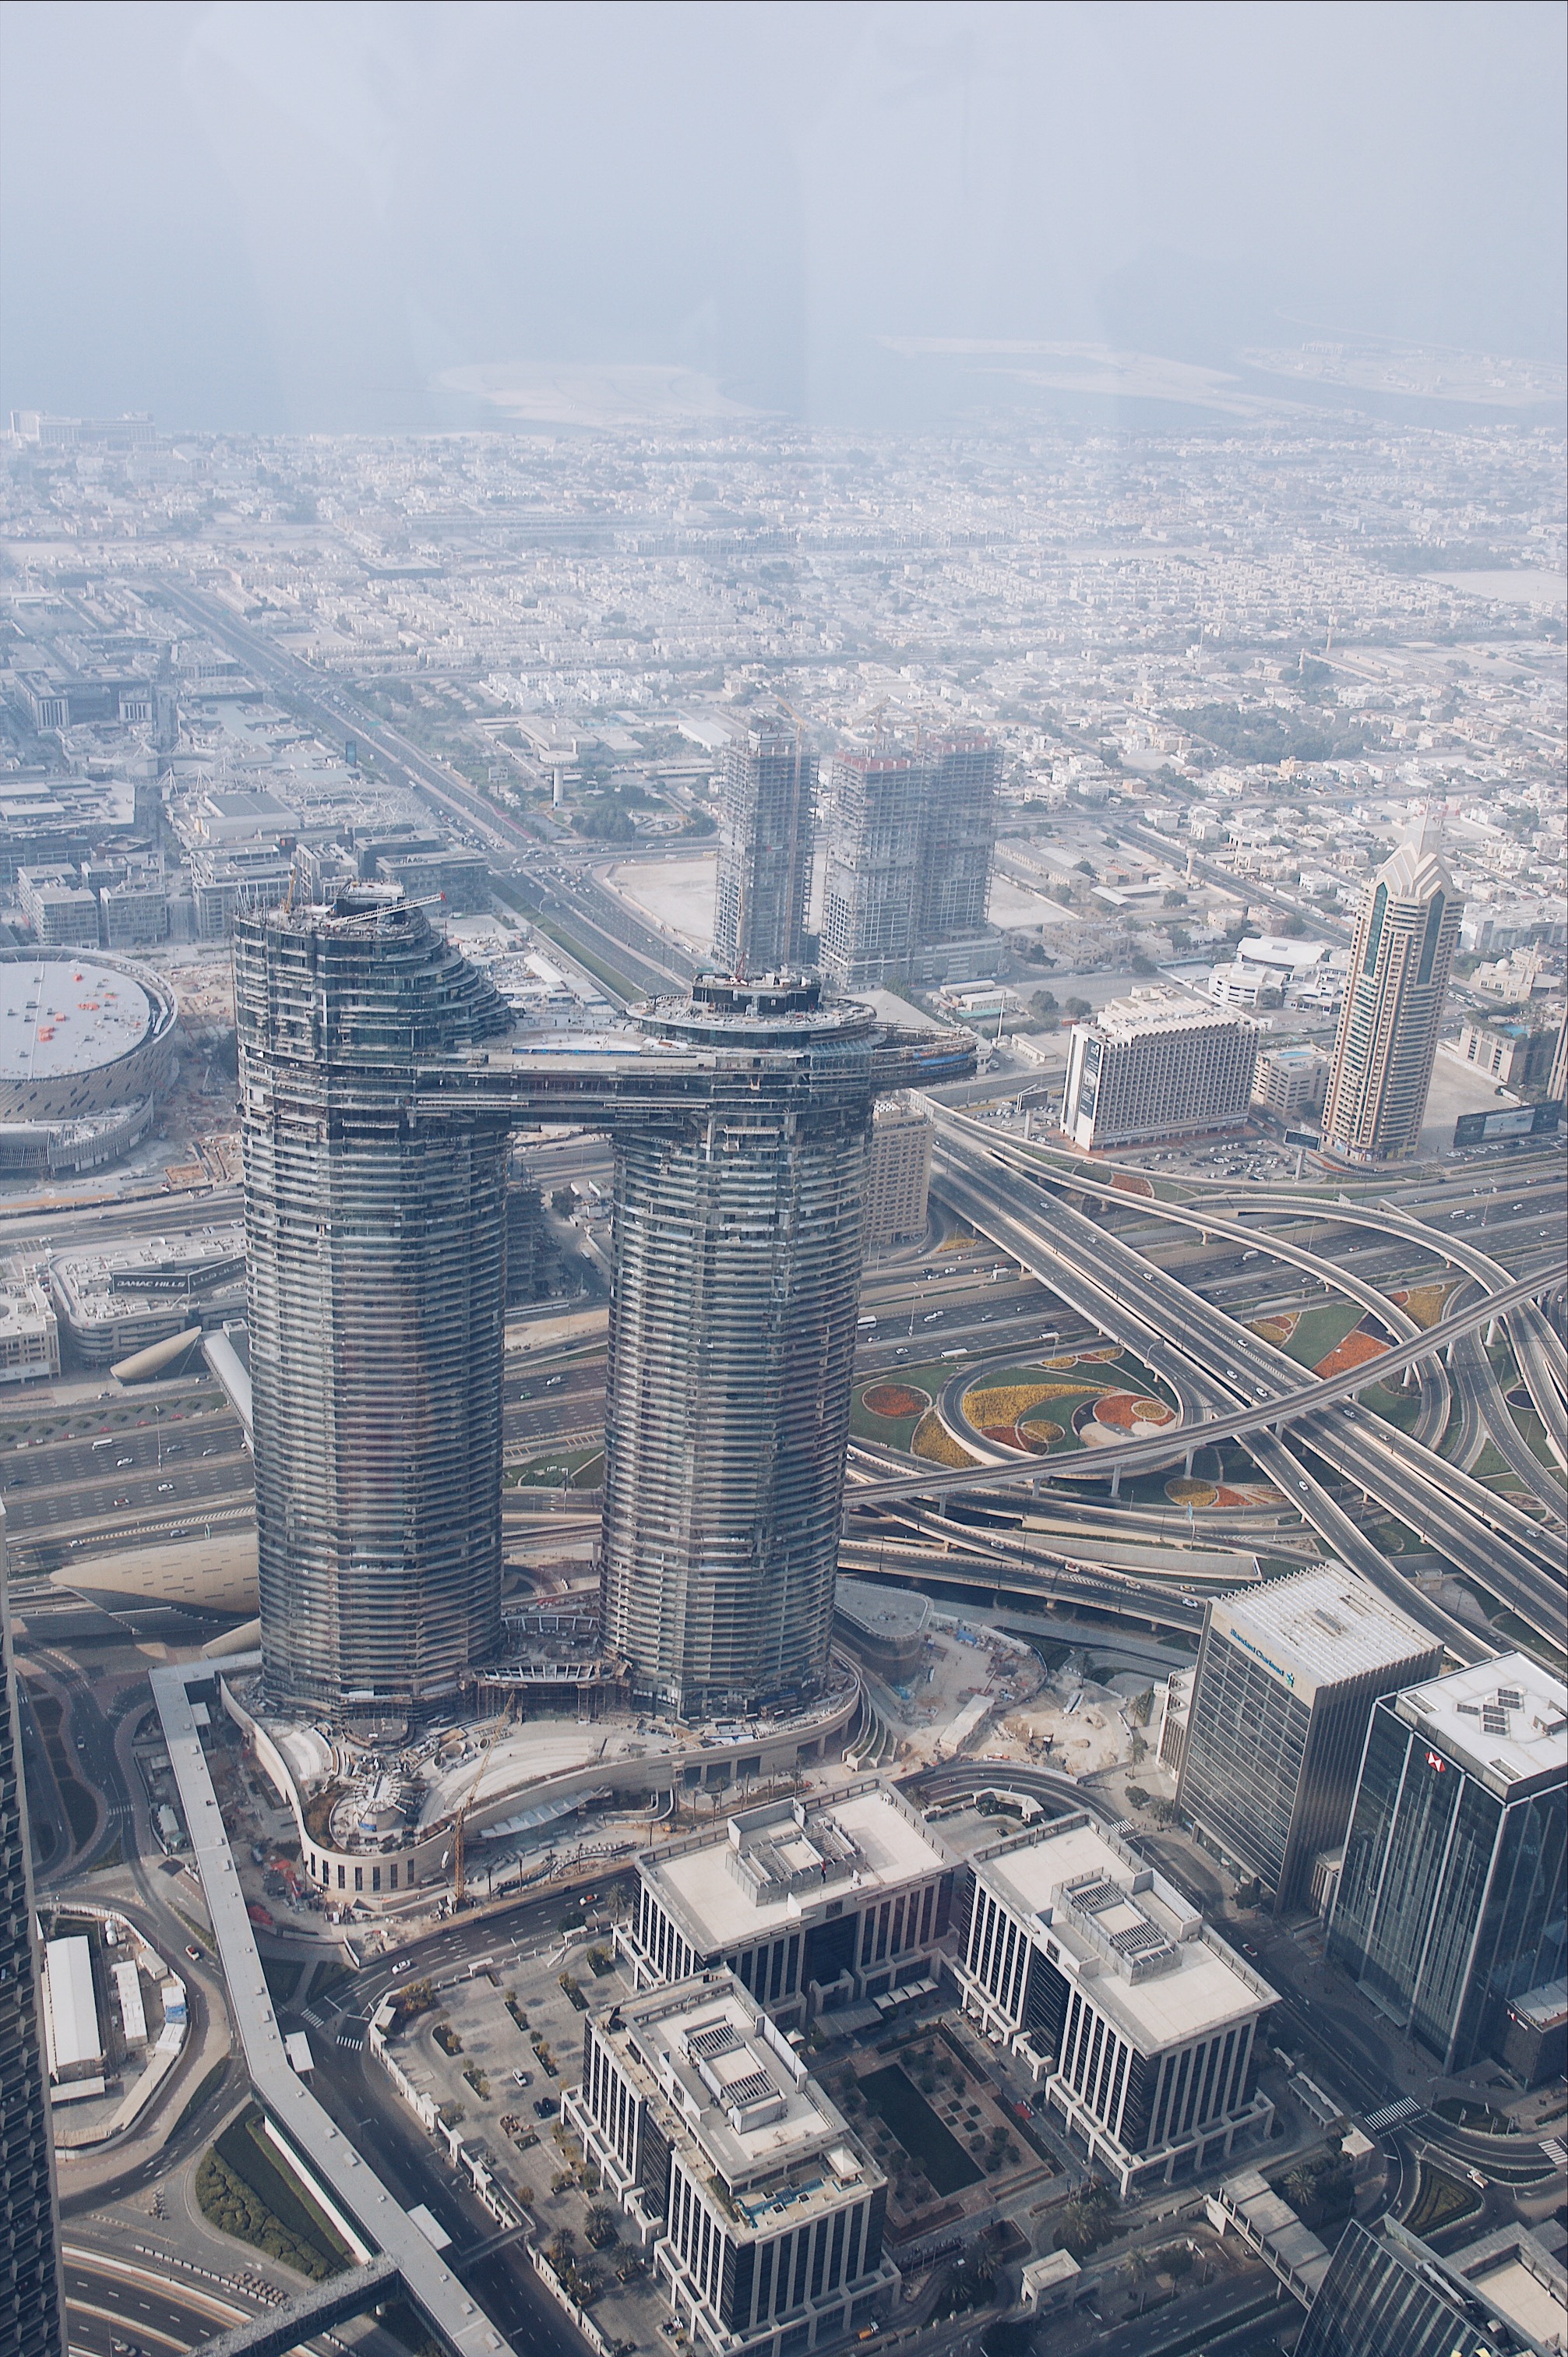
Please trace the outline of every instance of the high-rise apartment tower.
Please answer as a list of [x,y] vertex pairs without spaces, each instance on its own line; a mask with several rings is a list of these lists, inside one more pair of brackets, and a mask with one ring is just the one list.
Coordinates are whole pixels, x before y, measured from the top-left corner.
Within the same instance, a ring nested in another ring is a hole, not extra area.
[[943,948],[983,934],[990,887],[999,755],[989,738],[978,734],[924,740],[918,750],[853,751],[833,757],[824,794],[827,847],[821,949],[823,969],[843,986],[877,985],[895,974],[946,972]]
[[4,1514],[0,1509],[0,2323],[9,2335],[3,2345],[16,2357],[60,2357],[65,2348],[54,2192],[53,2160],[38,2001],[39,1976],[28,1833],[5,1573]]
[[871,1117],[878,1080],[872,1052],[877,1028],[863,1007],[822,1006],[816,984],[787,980],[757,985],[697,983],[691,1003],[658,1002],[642,1017],[660,1039],[706,1052],[779,1059],[776,1080],[735,1100],[706,1089],[645,1119],[627,1113],[614,1125],[615,1283],[611,1308],[602,1556],[605,1641],[632,1664],[639,1693],[687,1717],[811,1692],[826,1669],[841,1513]]
[[721,771],[722,813],[714,920],[714,957],[726,972],[741,977],[800,967],[805,960],[812,849],[812,806],[817,777],[817,757],[806,750],[800,731],[763,727],[725,748]]
[[1374,1163],[1408,1157],[1414,1153],[1422,1126],[1463,908],[1452,880],[1424,833],[1399,847],[1373,877],[1359,916],[1327,1088],[1322,1127],[1323,1146],[1348,1162]]
[[410,1103],[413,1071],[506,1028],[511,1017],[490,986],[393,887],[368,886],[343,894],[334,908],[243,917],[235,925],[235,959],[263,1651],[268,1688],[307,1708],[349,1716],[419,1709],[454,1694],[466,1665],[492,1651],[500,1631],[500,1374],[504,1321],[505,1119],[444,1106],[424,1113]]
[[827,1006],[811,980],[698,980],[689,998],[639,1008],[627,1035],[597,1052],[508,1049],[493,1044],[508,1016],[488,984],[392,887],[355,885],[329,907],[282,909],[240,920],[236,959],[264,1677],[276,1700],[339,1718],[388,1718],[427,1711],[452,1695],[499,1638],[500,1383],[507,1131],[522,1121],[589,1123],[610,1130],[615,1152],[615,1243],[602,1551],[605,1636],[648,1702],[693,1716],[811,1695],[827,1670],[872,1108],[878,1094],[970,1070],[972,1046],[890,1028],[857,1005]]

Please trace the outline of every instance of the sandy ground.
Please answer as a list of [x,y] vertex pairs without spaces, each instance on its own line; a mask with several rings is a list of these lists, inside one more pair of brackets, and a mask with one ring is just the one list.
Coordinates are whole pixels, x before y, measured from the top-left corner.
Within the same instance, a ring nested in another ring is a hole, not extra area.
[[607,871],[610,883],[627,899],[660,922],[670,925],[698,951],[705,951],[711,943],[717,864],[717,850],[702,857],[623,863]]
[[1035,1695],[1043,1670],[1038,1655],[1022,1641],[946,1615],[933,1615],[928,1625],[923,1664],[909,1681],[893,1688],[873,1679],[878,1709],[906,1748],[909,1764],[985,1749],[997,1717]]
[[[1138,1727],[1130,1712],[1133,1693],[1146,1692],[1151,1681],[1132,1676],[1118,1678],[1117,1686],[1132,1690],[1126,1695],[1086,1678],[1077,1655],[1030,1703],[1002,1715],[991,1749],[1037,1765],[1054,1767],[1081,1778],[1131,1761],[1134,1732],[1150,1741],[1149,1730]],[[1157,1701],[1151,1710],[1151,1725],[1156,1722]]]
[[989,906],[990,922],[1002,928],[1051,926],[1076,930],[1080,919],[1052,899],[997,873],[993,879]]

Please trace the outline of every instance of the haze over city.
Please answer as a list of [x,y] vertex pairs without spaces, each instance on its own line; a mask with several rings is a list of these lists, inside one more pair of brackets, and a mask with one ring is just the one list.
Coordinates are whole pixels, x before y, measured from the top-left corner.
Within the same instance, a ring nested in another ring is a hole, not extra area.
[[0,11],[0,2078],[3,2356],[640,2357],[1563,2357],[1568,2348],[1568,547],[1563,9],[1541,5],[52,5],[9,0]]
[[1235,371],[1251,348],[1346,334],[1558,361],[1563,339],[1563,16],[1554,5],[26,5],[5,7],[0,276],[6,313],[3,398],[81,414],[143,406],[182,428],[326,432],[481,425],[506,414],[510,371],[681,371],[671,419],[713,397],[822,426],[893,427],[1041,396],[1034,344],[1061,342]]

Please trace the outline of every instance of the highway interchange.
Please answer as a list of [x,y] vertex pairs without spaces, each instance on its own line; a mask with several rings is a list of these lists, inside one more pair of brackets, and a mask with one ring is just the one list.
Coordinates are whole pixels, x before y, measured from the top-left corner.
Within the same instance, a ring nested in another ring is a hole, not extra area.
[[[1001,1598],[1082,1607],[1095,1625],[1151,1629],[1190,1645],[1202,1614],[1187,1581],[1118,1569],[1118,1546],[1199,1546],[1310,1560],[1316,1544],[1362,1571],[1469,1659],[1488,1641],[1409,1577],[1386,1541],[1390,1523],[1528,1628],[1560,1643],[1564,1603],[1562,1538],[1568,1361],[1554,1325],[1563,1284],[1560,1168],[1537,1157],[1505,1168],[1491,1197],[1477,1169],[1385,1200],[1184,1182],[1179,1203],[1098,1189],[1084,1165],[1025,1150],[1005,1128],[940,1107],[937,1193],[983,1243],[938,1255],[935,1238],[871,1264],[863,1294],[862,1374],[963,1353],[943,1405],[963,1446],[998,1459],[969,1473],[923,1470],[869,1448],[855,1450],[844,1566]],[[0,1424],[0,1480],[37,1659],[65,1699],[68,1757],[104,1804],[73,1876],[116,1843],[132,1858],[143,1835],[109,1722],[67,1652],[38,1574],[68,1559],[88,1586],[93,1552],[244,1524],[252,1513],[244,1434],[214,1384],[155,1385],[131,1422],[85,1428],[21,1448]],[[210,598],[178,590],[174,601],[319,726],[350,732],[493,855],[521,904],[560,915],[605,973],[639,991],[670,987],[690,966],[677,947],[611,900],[570,838],[542,844],[343,693],[274,649]],[[318,2015],[317,2092],[348,2134],[374,2137],[379,2169],[400,2202],[426,2201],[453,2234],[463,2276],[517,2345],[576,2357],[584,2343],[399,2114],[355,2035],[389,1982],[389,1963],[356,1975]],[[1109,1337],[1137,1352],[1184,1406],[1175,1439],[1051,1465],[1009,1463],[964,1422],[961,1396],[976,1366]],[[74,2244],[68,2257],[73,2345],[100,2357],[135,2327],[152,2357],[205,2336],[242,2308]],[[1118,1499],[1118,1477],[1184,1461],[1196,1433],[1203,1446],[1232,1435],[1300,1518],[1213,1514],[1203,1526]],[[505,1446],[510,1464],[603,1424],[603,1351],[578,1347],[507,1369]],[[1245,1322],[1283,1303],[1337,1294],[1373,1308],[1397,1347],[1337,1387],[1315,1383]],[[1283,2019],[1350,2107],[1370,2110],[1398,2085],[1270,1934],[1263,1967],[1283,1990]],[[48,1241],[166,1232],[238,1211],[237,1189],[49,1214]],[[517,1957],[542,1953],[558,1900],[445,1927],[416,1952],[420,1969],[456,1973],[500,1939]],[[1462,1278],[1441,1360],[1383,1293],[1446,1270]],[[1552,1463],[1535,1451],[1513,1414],[1486,1348],[1499,1315]],[[1354,1395],[1408,1361],[1420,1383],[1412,1433],[1356,1403]],[[608,1177],[602,1140],[539,1140],[545,1180]],[[207,2139],[233,2094],[214,2088],[180,2131],[177,2152]],[[167,1939],[172,1918],[144,1860],[137,1863],[144,1902]],[[1510,1498],[1476,1478],[1489,1446],[1518,1485]],[[13,1248],[43,1225],[23,1214],[0,1218],[0,1235]],[[178,2156],[174,2150],[126,2176],[132,2191]]]

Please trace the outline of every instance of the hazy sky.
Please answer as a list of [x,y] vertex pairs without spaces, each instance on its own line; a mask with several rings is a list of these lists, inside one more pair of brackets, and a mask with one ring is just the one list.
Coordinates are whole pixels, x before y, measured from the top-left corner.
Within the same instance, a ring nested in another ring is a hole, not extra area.
[[479,405],[441,380],[500,363],[655,363],[700,371],[732,399],[828,423],[896,420],[917,367],[885,339],[1073,339],[1213,361],[1253,339],[1368,331],[1532,356],[1556,356],[1564,336],[1564,9],[1554,0],[1358,5],[1352,0],[9,0],[0,10],[0,402],[93,414],[149,407],[166,425],[331,430],[469,421]]

